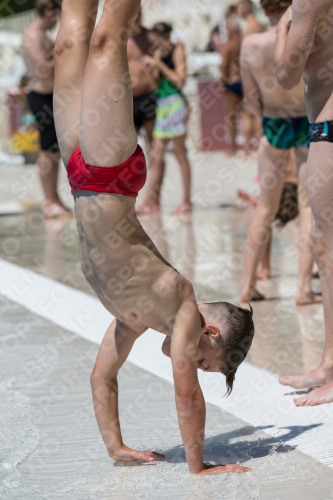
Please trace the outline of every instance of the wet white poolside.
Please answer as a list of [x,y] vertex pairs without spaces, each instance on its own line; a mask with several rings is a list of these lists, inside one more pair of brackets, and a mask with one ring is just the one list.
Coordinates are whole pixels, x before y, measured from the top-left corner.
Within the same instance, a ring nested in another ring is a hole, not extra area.
[[[125,439],[132,447],[157,449],[167,455],[166,462],[153,465],[118,467],[107,456],[94,419],[89,386],[89,378],[102,328],[86,321],[84,337],[81,330],[68,323],[62,324],[61,314],[49,308],[45,297],[34,295],[44,284],[38,279],[46,276],[51,287],[61,283],[71,301],[71,290],[80,290],[95,310],[92,293],[82,276],[78,262],[75,222],[51,221],[44,223],[40,210],[34,209],[22,214],[0,216],[0,256],[4,263],[0,288],[1,382],[0,390],[1,406],[0,429],[1,497],[11,499],[119,499],[179,498],[184,499],[291,499],[333,498],[333,452],[330,439],[333,431],[333,404],[305,410],[292,408],[290,391],[279,388],[274,374],[299,373],[316,365],[321,356],[324,338],[322,307],[317,305],[297,309],[294,304],[297,274],[297,223],[293,223],[274,238],[272,264],[273,278],[261,286],[271,300],[255,305],[256,338],[249,357],[250,362],[236,380],[234,395],[228,400],[222,400],[224,384],[207,378],[202,382],[208,399],[205,460],[225,463],[237,461],[253,467],[253,473],[242,476],[223,476],[211,478],[194,478],[188,474],[180,438],[167,366],[159,373],[153,365],[145,364],[146,344],[121,372],[121,417]],[[198,301],[225,300],[237,302],[243,263],[242,252],[251,212],[237,204],[235,188],[252,189],[255,164],[244,164],[241,160],[233,162],[219,153],[201,156],[193,154],[195,211],[191,220],[181,220],[167,214],[180,200],[179,175],[171,157],[168,158],[168,170],[163,199],[163,215],[141,221],[165,257],[194,283]],[[1,201],[12,202],[19,189],[22,201],[31,205],[40,199],[32,167],[2,166]],[[62,193],[71,202],[64,174],[61,181]],[[24,269],[32,271],[28,281]],[[6,262],[19,267],[5,267]]]

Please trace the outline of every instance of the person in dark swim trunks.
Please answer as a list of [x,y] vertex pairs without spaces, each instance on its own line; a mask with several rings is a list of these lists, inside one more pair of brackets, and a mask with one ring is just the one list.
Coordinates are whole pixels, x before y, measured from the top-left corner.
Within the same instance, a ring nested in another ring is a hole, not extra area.
[[319,301],[318,297],[312,292],[311,284],[313,261],[309,246],[310,238],[311,210],[306,190],[306,163],[308,154],[307,141],[309,129],[304,100],[304,86],[301,82],[293,91],[288,92],[281,88],[276,78],[274,68],[274,55],[276,39],[276,28],[278,20],[283,14],[292,0],[261,0],[261,4],[270,20],[272,28],[264,33],[249,35],[244,39],[241,56],[241,62],[245,99],[245,104],[255,115],[263,117],[263,133],[258,154],[259,172],[261,190],[259,202],[249,229],[247,241],[244,278],[241,295],[242,301],[261,300],[266,299],[256,286],[257,269],[270,236],[271,227],[278,210],[285,182],[296,157],[298,176],[300,222],[299,239],[299,272],[296,299],[296,305],[305,305]]
[[22,34],[22,53],[28,72],[28,86],[30,90],[28,97],[30,108],[35,118],[40,135],[41,149],[37,159],[40,180],[44,194],[43,211],[45,218],[67,218],[72,217],[72,213],[64,205],[60,199],[57,190],[58,173],[60,157],[58,143],[54,125],[53,108],[54,64],[54,42],[48,35],[48,31],[56,26],[59,18],[61,5],[60,0],[36,0],[36,16]]
[[143,127],[148,127],[149,134],[148,139],[151,145],[152,136],[151,138],[150,133],[150,125],[153,120],[155,124],[157,100],[155,91],[134,98],[133,102],[134,124],[138,132]]
[[29,106],[35,118],[40,135],[40,140],[41,150],[53,153],[59,153],[59,147],[55,127],[53,113],[53,93],[49,94],[43,94],[32,91],[30,91],[28,95],[28,100]]
[[[303,79],[306,84],[305,102],[310,123],[309,149],[307,171],[307,184],[313,216],[313,225],[311,231],[311,245],[320,275],[324,309],[325,329],[325,347],[322,358],[317,367],[305,373],[280,378],[280,383],[298,389],[315,388],[301,397],[294,400],[297,406],[313,406],[333,402],[333,262],[332,258],[333,238],[332,211],[333,176],[333,81],[332,77],[333,39],[332,21],[333,17],[333,0],[318,0],[306,3],[293,1],[291,6],[280,21],[277,32],[277,40],[275,56],[277,78],[280,84],[289,91]],[[295,64],[294,54],[297,54],[297,64]]]
[[263,132],[269,143],[273,146],[279,149],[288,149],[296,147],[306,147],[308,142],[310,125],[307,116],[302,117],[272,118],[263,117],[262,123],[263,125]]
[[240,83],[241,79],[240,75],[239,58],[241,46],[241,36],[239,27],[233,20],[227,19],[226,24],[228,37],[228,41],[219,46],[219,52],[222,58],[221,70],[222,88],[225,97],[223,101],[226,113],[226,123],[228,130],[230,143],[227,152],[231,156],[235,155],[237,151],[236,136],[237,138],[237,128],[242,100],[242,94],[240,91]]
[[242,99],[243,99],[243,93],[242,82],[240,81],[238,82],[230,83],[226,83],[225,86],[226,90],[233,93],[234,94],[238,97]]

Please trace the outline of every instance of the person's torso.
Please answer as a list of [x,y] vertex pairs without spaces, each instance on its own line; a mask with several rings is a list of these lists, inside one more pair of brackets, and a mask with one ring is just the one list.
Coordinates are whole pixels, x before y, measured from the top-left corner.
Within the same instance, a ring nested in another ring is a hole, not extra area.
[[[76,196],[75,209],[79,233],[82,227],[86,239],[100,256],[103,267],[103,276],[107,276],[107,289],[105,294],[109,303],[108,309],[119,319],[129,326],[134,323],[168,334],[182,299],[182,291],[180,287],[180,275],[164,258],[143,229],[136,216],[135,209],[135,198],[119,195],[109,195],[93,193],[89,196]],[[89,210],[98,211],[99,215],[98,219],[92,223],[87,219],[86,214]]]
[[128,49],[128,62],[131,81],[133,93],[134,98],[153,92],[156,88],[156,84],[144,64],[144,59],[145,54],[137,43],[137,38],[133,37],[129,42]]
[[[180,90],[169,80],[161,75],[162,80],[161,81],[156,92],[157,99],[160,99],[168,97],[172,95],[179,94]],[[161,56],[161,60],[169,69],[174,70],[175,68],[174,58],[174,54],[175,46],[170,53],[162,57]]]
[[226,48],[227,56],[223,52],[221,53],[222,57],[227,57],[230,62],[227,69],[227,78],[229,83],[233,83],[237,82],[241,80],[240,71],[240,59],[241,41],[241,37],[235,35],[225,44]]
[[313,50],[309,57],[303,74],[305,85],[305,99],[309,118],[311,123],[333,120],[333,7],[331,7],[324,19],[319,22],[316,29],[316,33]]
[[261,34],[252,35],[252,41],[251,48],[247,56],[247,61],[253,76],[260,90],[262,105],[263,103],[263,115],[269,117],[285,117],[306,116],[306,111],[304,99],[304,86],[303,82],[293,89],[288,91],[283,89],[280,85],[276,77],[274,65],[274,58],[276,39],[276,30],[273,29],[268,32]]
[[[54,68],[48,64],[54,57],[54,42],[49,38],[45,32],[37,31],[33,31],[33,28],[28,27],[22,35],[22,53],[29,75],[29,87],[36,92],[44,94],[50,94],[53,92],[54,84]],[[40,48],[45,54],[45,60],[37,63],[34,56],[36,52],[40,52]]]

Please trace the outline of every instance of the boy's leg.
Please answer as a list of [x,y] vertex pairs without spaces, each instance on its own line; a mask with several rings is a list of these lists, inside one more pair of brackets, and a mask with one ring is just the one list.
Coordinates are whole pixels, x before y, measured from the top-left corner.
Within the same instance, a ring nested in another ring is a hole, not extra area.
[[241,297],[242,302],[249,302],[253,300],[263,300],[264,296],[256,290],[255,285],[257,268],[262,259],[265,248],[269,240],[270,234],[270,228],[278,209],[283,189],[285,178],[288,173],[290,154],[289,150],[278,149],[270,145],[265,137],[261,141],[258,155],[259,171],[261,191],[258,205],[255,210],[254,216],[249,229],[246,247],[246,253],[245,274]]
[[321,301],[321,298],[314,295],[311,288],[312,275],[313,265],[314,261],[310,249],[311,208],[306,187],[306,165],[308,153],[307,148],[297,148],[295,152],[298,170],[298,199],[300,218],[299,241],[299,267],[298,286],[296,300],[296,305],[305,305]]
[[82,93],[82,98],[80,128],[80,145],[84,159],[89,164],[100,166],[115,166],[121,164],[133,154],[137,145],[137,137],[133,120],[133,98],[127,58],[127,43],[140,6],[140,0],[105,0],[102,16],[92,35]]
[[56,130],[61,154],[66,167],[73,152],[79,145],[79,129],[81,102],[81,94],[89,48],[90,39],[95,25],[98,4],[98,0],[62,0],[62,7],[61,22],[55,45],[55,74],[54,97],[54,111]]

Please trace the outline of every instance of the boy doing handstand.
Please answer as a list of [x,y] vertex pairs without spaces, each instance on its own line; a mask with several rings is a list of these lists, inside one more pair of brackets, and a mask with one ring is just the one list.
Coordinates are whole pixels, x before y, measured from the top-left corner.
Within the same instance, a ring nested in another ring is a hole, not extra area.
[[95,28],[95,23],[98,0],[63,0],[61,24],[56,43],[55,107],[56,125],[60,148],[74,196],[82,269],[88,281],[105,307],[115,318],[104,336],[91,378],[93,397],[97,421],[110,458],[119,461],[161,459],[165,456],[150,451],[142,452],[130,448],[123,444],[118,414],[118,392],[117,375],[137,338],[150,327],[167,336],[162,351],[171,357],[173,370],[178,419],[190,472],[200,474],[231,472],[239,473],[251,470],[237,465],[215,466],[203,463],[203,444],[205,421],[205,404],[197,376],[197,369],[225,374],[230,393],[237,368],[247,355],[254,333],[252,313],[227,303],[197,305],[191,284],[165,261],[139,223],[134,210],[135,200],[146,179],[145,159],[139,146],[133,122],[133,104],[126,49],[128,39],[140,6],[140,0],[105,0],[103,15]]

